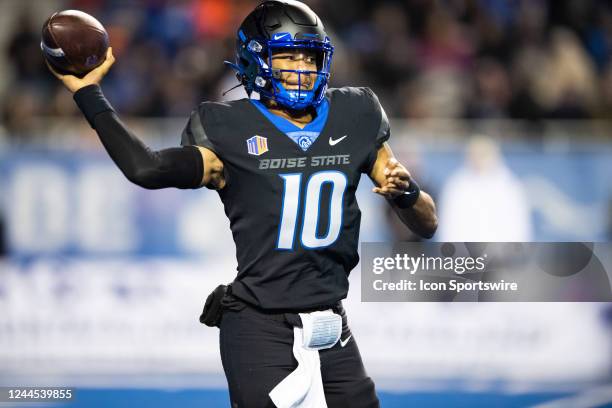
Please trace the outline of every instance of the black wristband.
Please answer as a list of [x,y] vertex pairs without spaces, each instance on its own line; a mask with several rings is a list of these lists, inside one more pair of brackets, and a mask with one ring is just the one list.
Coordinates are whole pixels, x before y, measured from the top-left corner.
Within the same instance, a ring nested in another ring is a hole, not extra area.
[[392,200],[397,207],[401,209],[405,209],[412,208],[418,200],[420,193],[420,188],[418,184],[412,178],[407,190],[400,195],[396,197]]
[[76,91],[73,96],[74,99],[79,108],[82,112],[92,128],[95,129],[94,121],[96,116],[101,113],[108,111],[114,111],[110,104],[103,94],[101,89],[98,84],[93,84],[84,87]]

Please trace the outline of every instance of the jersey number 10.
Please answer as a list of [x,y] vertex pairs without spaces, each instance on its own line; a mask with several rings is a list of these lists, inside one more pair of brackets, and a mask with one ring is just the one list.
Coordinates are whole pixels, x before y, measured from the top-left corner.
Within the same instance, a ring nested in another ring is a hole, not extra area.
[[[334,243],[340,234],[342,223],[343,199],[347,184],[347,177],[339,171],[322,171],[313,174],[308,180],[306,185],[304,202],[302,206],[304,213],[301,231],[301,242],[303,247],[310,249],[325,247]],[[284,179],[284,191],[277,247],[282,250],[292,250],[293,246],[299,209],[302,203],[300,194],[302,173],[282,174],[279,176]],[[329,226],[324,236],[317,236],[320,203],[322,187],[325,183],[329,183],[332,189],[329,208]]]

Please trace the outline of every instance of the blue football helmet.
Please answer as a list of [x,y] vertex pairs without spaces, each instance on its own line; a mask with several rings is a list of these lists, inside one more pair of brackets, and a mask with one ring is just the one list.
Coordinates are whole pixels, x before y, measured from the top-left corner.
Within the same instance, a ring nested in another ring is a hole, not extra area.
[[[237,77],[249,96],[254,91],[259,93],[262,97],[272,99],[284,107],[296,110],[301,110],[319,105],[323,101],[330,76],[330,70],[334,48],[318,16],[306,5],[300,2],[291,0],[275,0],[263,2],[248,15],[238,30],[236,46],[236,63],[225,62],[237,71]],[[302,49],[312,51],[316,54],[317,71],[272,69],[272,57],[275,52],[289,49]],[[298,89],[286,89],[281,82],[282,74],[288,72],[297,73]],[[311,89],[302,89],[304,76],[316,74],[316,79]]]

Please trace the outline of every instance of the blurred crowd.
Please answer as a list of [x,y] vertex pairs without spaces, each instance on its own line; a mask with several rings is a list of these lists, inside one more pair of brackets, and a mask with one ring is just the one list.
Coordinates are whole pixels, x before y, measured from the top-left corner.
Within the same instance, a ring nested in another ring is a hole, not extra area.
[[[369,86],[377,92],[390,116],[402,118],[429,118],[612,119],[612,2],[601,0],[379,0],[305,0],[323,19],[336,48],[332,78],[332,86]],[[221,93],[236,84],[235,78],[222,60],[233,60],[235,32],[241,21],[258,2],[254,0],[69,0],[56,2],[59,9],[81,9],[97,17],[108,30],[117,61],[104,83],[105,92],[121,115],[152,117],[169,116],[186,117],[199,100],[222,98]],[[46,70],[39,49],[41,22],[33,18],[32,9],[46,2],[24,1],[14,11],[13,25],[4,41],[4,52],[11,66],[3,71],[5,84],[0,106],[6,133],[26,136],[31,117],[76,114],[71,97]],[[228,98],[243,97],[238,89],[228,94]]]

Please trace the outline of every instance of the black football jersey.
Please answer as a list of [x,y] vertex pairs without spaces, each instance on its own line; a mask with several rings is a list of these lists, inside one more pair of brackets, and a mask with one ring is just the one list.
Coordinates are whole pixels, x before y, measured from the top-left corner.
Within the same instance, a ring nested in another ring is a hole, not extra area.
[[232,285],[233,293],[239,298],[265,309],[286,309],[301,310],[334,304],[347,296],[349,274],[358,262],[358,241],[361,215],[355,194],[362,173],[369,173],[375,161],[378,149],[390,135],[388,119],[377,98],[369,88],[347,88],[329,89],[326,95],[329,105],[327,121],[318,137],[305,151],[293,140],[281,131],[248,99],[226,102],[203,102],[193,112],[182,136],[181,145],[199,145],[211,150],[223,161],[226,185],[218,192],[229,220],[237,251],[238,273]]

